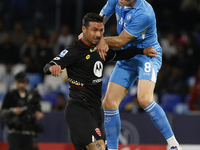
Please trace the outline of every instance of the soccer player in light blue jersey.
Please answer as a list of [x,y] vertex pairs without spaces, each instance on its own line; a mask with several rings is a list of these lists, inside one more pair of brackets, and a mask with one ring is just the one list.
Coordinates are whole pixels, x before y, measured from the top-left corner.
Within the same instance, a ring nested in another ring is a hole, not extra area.
[[115,12],[117,23],[117,31],[120,36],[107,37],[103,38],[97,48],[100,54],[104,57],[103,55],[107,49],[106,46],[125,48],[132,46],[136,46],[138,48],[144,48],[148,47],[153,46],[157,53],[157,57],[150,57],[143,55],[137,55],[130,59],[126,60],[118,61],[110,77],[110,79],[105,97],[103,101],[103,105],[105,118],[104,123],[107,137],[108,149],[111,150],[117,150],[118,148],[119,137],[121,126],[119,112],[118,108],[120,103],[136,80],[139,79],[138,84],[138,100],[141,106],[149,115],[152,121],[157,128],[164,136],[168,144],[169,150],[182,150],[177,141],[172,130],[165,113],[161,107],[154,101],[153,94],[157,77],[157,74],[161,66],[162,62],[162,49],[158,42],[156,24],[156,20],[154,11],[151,5],[145,0],[108,0],[106,4],[101,11],[100,15],[104,16],[105,20],[109,18]]

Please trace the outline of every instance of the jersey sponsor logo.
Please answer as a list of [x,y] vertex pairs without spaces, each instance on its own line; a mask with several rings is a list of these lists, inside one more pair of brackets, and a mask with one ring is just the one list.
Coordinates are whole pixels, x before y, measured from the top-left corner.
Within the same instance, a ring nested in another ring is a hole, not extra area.
[[69,51],[65,49],[65,50],[62,51],[59,55],[60,57],[64,57],[68,52]]
[[123,25],[124,21],[122,17],[121,16],[119,23],[121,25]]
[[103,79],[101,78],[102,79],[97,79],[92,81],[92,83],[97,83],[102,82]]
[[52,60],[60,60],[60,57],[56,57]]
[[124,28],[126,28],[127,27],[127,23],[124,23]]
[[119,9],[120,9],[122,8],[123,7],[118,4],[115,6]]
[[83,87],[84,85],[84,84],[71,78],[68,78],[68,80],[71,84],[75,84],[74,85]]
[[119,16],[117,12],[116,15],[116,20],[119,20]]
[[101,132],[99,128],[96,128],[95,130],[97,134],[101,137]]
[[88,54],[86,57],[87,60],[90,59],[90,55]]
[[100,77],[102,77],[103,67],[103,65],[101,61],[96,61],[98,62],[95,62],[94,66],[93,71],[95,75],[95,76]]
[[[116,19],[120,25],[122,25],[126,28],[128,24],[127,24],[121,16],[120,18],[117,12],[116,14]],[[127,18],[132,19],[131,18],[131,14],[127,16]],[[127,19],[127,20],[128,20],[129,19]],[[130,17],[130,18],[129,18],[129,17]]]

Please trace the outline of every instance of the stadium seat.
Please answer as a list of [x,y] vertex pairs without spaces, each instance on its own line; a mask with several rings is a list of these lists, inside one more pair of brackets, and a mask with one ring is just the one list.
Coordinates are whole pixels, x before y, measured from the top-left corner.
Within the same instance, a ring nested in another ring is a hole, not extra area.
[[59,85],[56,91],[58,93],[62,93],[66,96],[64,97],[67,98],[69,94],[70,90],[69,89],[70,84],[69,86],[69,82],[65,83],[62,83],[64,84]]
[[174,112],[174,108],[175,108],[177,104],[181,103],[181,95],[177,93],[167,93],[161,96],[161,103],[160,105],[166,113],[172,113]]
[[51,92],[47,93],[46,95],[44,95],[42,99],[44,100],[42,101],[47,101],[51,103],[52,105],[56,104],[57,98],[57,92]]
[[52,103],[48,101],[41,101],[40,103],[42,112],[51,112],[52,108]]
[[181,115],[182,114],[187,114],[189,112],[189,108],[187,103],[178,103],[173,109],[173,113]]
[[37,89],[39,93],[42,97],[48,93],[51,92],[51,87],[48,85],[43,83],[39,83],[37,86]]
[[105,76],[110,77],[110,75],[115,66],[116,65],[106,65],[104,69],[104,75],[107,75]]
[[27,76],[28,76],[30,89],[33,89],[37,84],[42,83],[42,78],[41,74],[37,73],[28,73]]
[[0,64],[0,78],[6,74],[6,66],[4,64]]
[[[0,92],[0,102],[3,101],[6,94],[6,92]],[[0,106],[0,108],[1,108],[1,107]]]
[[4,92],[2,93],[7,92],[7,85],[5,83],[1,83],[0,81],[0,93]]
[[11,74],[15,74],[14,75],[21,71],[25,71],[26,69],[26,65],[24,64],[15,64],[12,68],[11,72],[13,73]]
[[45,75],[44,78],[44,83],[50,86],[52,90],[53,91],[57,91],[55,90],[59,87],[58,86],[64,83],[63,78],[61,76],[57,77],[55,77],[51,75]]

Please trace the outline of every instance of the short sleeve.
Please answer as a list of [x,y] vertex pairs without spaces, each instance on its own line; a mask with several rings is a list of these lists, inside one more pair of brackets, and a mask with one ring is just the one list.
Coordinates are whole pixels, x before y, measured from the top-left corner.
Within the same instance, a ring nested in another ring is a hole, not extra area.
[[125,30],[130,34],[137,37],[141,36],[142,32],[144,32],[147,28],[151,22],[151,19],[149,15],[144,14],[140,14],[136,16],[134,16],[134,17],[124,30]]
[[105,16],[106,17],[110,17],[115,11],[115,7],[118,1],[119,0],[108,0],[106,4],[102,9],[100,12],[100,14]]

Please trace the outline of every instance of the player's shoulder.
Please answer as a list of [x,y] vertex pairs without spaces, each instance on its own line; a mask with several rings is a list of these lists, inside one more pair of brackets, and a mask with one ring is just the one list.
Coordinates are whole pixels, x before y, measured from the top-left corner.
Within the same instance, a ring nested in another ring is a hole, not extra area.
[[76,42],[75,42],[71,44],[62,51],[63,52],[67,52],[65,53],[71,52],[69,53],[73,52],[74,53],[78,51],[78,49],[80,49],[78,45],[77,46]]
[[137,9],[136,13],[143,14],[146,16],[149,16],[154,15],[154,11],[152,6],[146,1],[144,0],[137,8]]
[[54,60],[57,59],[61,59],[59,58],[65,59],[70,57],[74,57],[77,56],[78,53],[77,46],[76,46],[73,44],[69,46],[64,49],[59,53],[58,57],[54,58]]
[[136,11],[133,11],[133,15],[135,19],[136,18],[139,20],[143,20],[144,22],[148,22],[153,20],[154,18],[155,20],[155,16],[154,11],[150,4],[145,1],[143,1],[147,3],[143,3],[138,7],[137,7]]
[[69,51],[76,51],[79,47],[79,45],[77,43],[77,41],[69,45],[66,49]]

